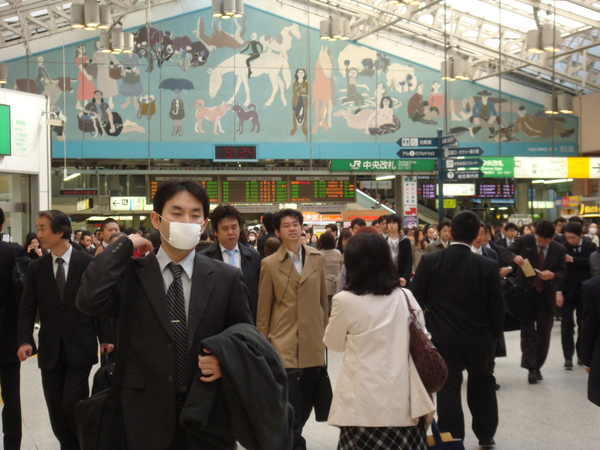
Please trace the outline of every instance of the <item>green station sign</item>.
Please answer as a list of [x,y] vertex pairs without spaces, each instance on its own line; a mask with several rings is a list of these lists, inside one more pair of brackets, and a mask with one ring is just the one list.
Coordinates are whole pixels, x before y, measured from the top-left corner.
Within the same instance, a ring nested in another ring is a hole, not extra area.
[[398,159],[343,159],[339,160],[330,160],[330,171],[398,171],[402,172],[423,171],[431,171],[435,170],[435,160],[420,160]]

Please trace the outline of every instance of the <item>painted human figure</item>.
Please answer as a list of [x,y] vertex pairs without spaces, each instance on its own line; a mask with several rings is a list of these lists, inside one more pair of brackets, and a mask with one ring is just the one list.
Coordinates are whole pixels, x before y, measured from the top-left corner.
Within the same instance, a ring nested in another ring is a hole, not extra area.
[[49,83],[51,83],[52,79],[43,65],[44,59],[41,55],[37,59],[38,66],[37,69],[37,74],[35,80],[35,82],[38,88],[38,94],[42,94]]
[[359,72],[356,68],[349,68],[350,61],[345,59],[344,64],[346,68],[347,90],[347,96],[341,101],[345,102],[353,102],[355,106],[362,106],[364,102],[363,96],[358,92],[357,88],[357,84]]
[[423,83],[417,83],[417,91],[410,99],[407,108],[408,115],[413,122],[419,122],[427,124],[437,124],[437,121],[433,120],[438,116],[438,109],[430,106],[429,103],[423,100]]
[[105,132],[110,133],[115,133],[116,129],[115,127],[113,114],[108,104],[104,100],[102,91],[96,90],[94,93],[92,101],[85,106],[84,113],[91,115],[95,131],[94,137]]
[[126,98],[125,102],[121,105],[121,109],[124,109],[133,102],[133,106],[137,111],[139,108],[139,104],[138,97],[142,95],[143,91],[143,88],[140,75],[140,59],[138,54],[134,52],[135,53],[124,54],[122,60],[122,79],[119,89],[119,93]]
[[113,97],[115,97],[119,92],[117,80],[110,76],[110,64],[118,65],[120,63],[112,53],[104,53],[100,51],[100,42],[99,40],[95,42],[96,50],[93,56],[92,61],[97,67],[96,86],[98,90],[102,91],[103,97],[111,109],[114,108]]
[[251,62],[259,57],[263,50],[263,46],[257,39],[258,37],[256,33],[251,33],[251,40],[244,49],[241,50],[240,53],[244,53],[250,49],[249,56],[246,60],[246,65],[248,69],[248,78],[250,78],[252,73],[251,66]]
[[393,100],[388,96],[384,96],[381,100],[379,107],[371,113],[366,122],[366,125],[364,130],[365,134],[376,135],[390,134],[396,131],[400,128],[400,121],[393,113]]
[[76,108],[83,111],[83,102],[86,101],[92,100],[94,96],[95,86],[93,82],[93,77],[86,72],[84,67],[89,61],[86,52],[86,48],[84,44],[77,45],[75,52],[75,63],[78,69],[77,103]]
[[438,117],[444,114],[445,107],[444,104],[445,97],[444,93],[440,92],[441,84],[438,80],[432,82],[431,88],[431,92],[428,99],[430,109],[431,108],[437,108],[438,112]]
[[499,123],[499,116],[494,104],[495,103],[489,101],[489,97],[492,93],[485,89],[477,94],[481,98],[475,100],[471,120],[471,122],[476,126],[468,128],[472,137],[480,131],[484,126],[488,126],[491,135],[495,135],[495,124]]
[[307,128],[306,121],[308,102],[308,83],[305,69],[297,69],[295,73],[295,80],[293,86],[293,97],[292,101],[293,119],[293,128],[289,134],[293,136],[296,132],[298,124],[302,124],[302,131],[304,135],[307,135]]
[[553,135],[555,136],[568,137],[574,133],[574,128],[567,129],[560,123],[566,120],[562,117],[554,117],[548,118],[536,115],[527,114],[526,107],[522,104],[518,110],[519,117],[515,120],[514,127],[514,132],[518,133],[522,132],[529,137],[535,137],[548,138]]
[[182,120],[185,116],[185,113],[183,101],[179,95],[181,90],[174,90],[176,97],[172,101],[169,113],[170,118],[173,120],[173,129],[172,136],[178,135],[182,137]]

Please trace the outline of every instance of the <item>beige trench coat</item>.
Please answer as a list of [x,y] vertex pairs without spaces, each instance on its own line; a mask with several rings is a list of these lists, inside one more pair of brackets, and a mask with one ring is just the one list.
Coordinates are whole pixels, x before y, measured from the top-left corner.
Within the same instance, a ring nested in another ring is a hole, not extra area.
[[259,284],[259,293],[257,317],[257,328],[271,343],[278,351],[285,368],[304,368],[324,365],[324,349],[323,338],[328,319],[328,306],[326,285],[324,255],[308,246],[302,245],[305,256],[302,274],[297,273],[287,252],[286,247],[282,245],[277,252],[262,260]]

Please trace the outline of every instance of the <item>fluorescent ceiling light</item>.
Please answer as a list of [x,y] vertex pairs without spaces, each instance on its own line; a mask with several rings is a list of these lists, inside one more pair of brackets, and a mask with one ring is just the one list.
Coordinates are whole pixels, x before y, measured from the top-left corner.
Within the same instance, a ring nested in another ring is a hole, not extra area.
[[376,177],[376,181],[379,181],[393,179],[395,178],[395,175],[384,175],[386,176],[382,176]]
[[[68,181],[75,178],[80,176],[82,174],[80,173],[74,173],[70,175],[64,177],[63,180],[64,181]],[[65,175],[66,175],[66,171],[65,170]]]

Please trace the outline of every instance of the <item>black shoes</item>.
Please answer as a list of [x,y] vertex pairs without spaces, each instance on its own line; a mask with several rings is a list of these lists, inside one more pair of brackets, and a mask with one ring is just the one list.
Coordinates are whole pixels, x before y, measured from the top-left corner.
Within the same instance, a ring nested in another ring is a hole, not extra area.
[[538,382],[543,380],[543,377],[540,371],[536,369],[529,369],[528,380],[529,384],[535,384]]
[[479,442],[479,446],[482,448],[489,449],[494,448],[495,444],[495,443],[494,439],[491,439],[487,440],[480,440]]
[[565,370],[573,370],[573,363],[572,359],[566,359],[564,365]]

